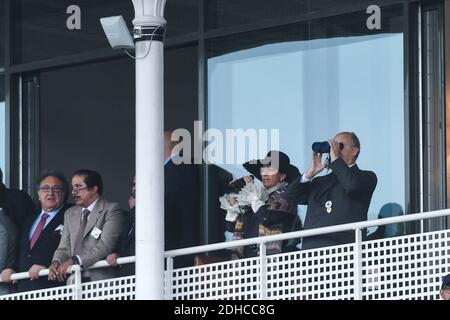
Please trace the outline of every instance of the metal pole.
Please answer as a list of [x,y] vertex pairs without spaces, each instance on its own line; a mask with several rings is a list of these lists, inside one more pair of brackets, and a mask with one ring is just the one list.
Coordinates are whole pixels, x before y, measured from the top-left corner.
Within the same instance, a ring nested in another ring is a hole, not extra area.
[[173,298],[173,259],[172,257],[168,257],[167,260],[167,273],[165,284],[165,300],[172,300]]
[[[422,83],[423,74],[422,65],[422,14],[422,10],[420,4],[418,7],[418,50],[417,48],[418,56],[418,72],[419,74],[418,79],[419,91],[418,89],[419,117],[419,169],[420,201],[420,213],[424,213],[424,201],[425,197],[424,186],[424,167],[423,152],[424,148],[423,141],[423,107],[422,96],[423,98]],[[424,233],[424,221],[420,219],[420,233]]]
[[75,285],[74,292],[74,300],[82,300],[82,283],[81,270],[80,266],[76,265],[75,265],[71,267],[71,270],[75,273],[74,278],[74,287]]
[[266,254],[267,252],[266,243],[261,243],[260,248],[260,299],[264,300],[267,299],[267,258]]
[[136,298],[140,300],[145,299],[164,299],[164,186],[163,151],[164,110],[163,99],[164,90],[163,85],[163,43],[166,21],[163,17],[165,0],[133,0],[135,12],[134,27],[134,37],[136,41],[136,179]]
[[362,298],[362,277],[363,279],[362,270],[362,230],[360,229],[356,229],[355,232],[355,237],[354,258],[355,256],[354,265],[354,269],[355,269],[354,273],[355,277],[354,280],[355,290],[354,294],[355,296],[355,300],[361,300]]

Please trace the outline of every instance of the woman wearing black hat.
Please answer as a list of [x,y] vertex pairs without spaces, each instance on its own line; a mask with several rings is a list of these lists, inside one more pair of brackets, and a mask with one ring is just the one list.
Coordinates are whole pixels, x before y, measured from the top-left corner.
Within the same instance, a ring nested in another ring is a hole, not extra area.
[[[297,204],[288,202],[280,196],[285,192],[287,185],[295,179],[300,177],[300,172],[294,165],[290,164],[290,159],[285,153],[278,151],[270,151],[264,159],[247,162],[243,164],[245,169],[262,182],[264,188],[259,188],[254,184],[251,176],[244,177],[246,184],[237,194],[227,194],[220,198],[221,207],[227,211],[226,218],[228,225],[233,227],[227,229],[229,235],[227,240],[237,240],[282,233],[291,231],[294,221],[300,221],[297,215]],[[233,258],[242,258],[253,257],[259,255],[257,244],[251,246],[233,248]],[[277,254],[286,250],[286,244],[280,241],[266,243],[267,254]]]
[[450,300],[450,274],[447,274],[443,279],[440,291],[440,297],[444,300]]

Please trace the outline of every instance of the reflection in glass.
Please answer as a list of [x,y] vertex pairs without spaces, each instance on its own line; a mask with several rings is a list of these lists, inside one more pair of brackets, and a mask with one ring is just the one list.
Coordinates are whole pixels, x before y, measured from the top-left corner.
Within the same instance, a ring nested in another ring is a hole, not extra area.
[[6,153],[5,145],[6,141],[6,122],[5,124],[6,116],[5,100],[4,83],[4,76],[0,75],[0,167],[2,170],[4,175],[5,175],[6,167],[5,169]]
[[[133,27],[134,9],[131,0],[81,0],[77,1],[69,0],[47,1],[23,0],[12,0],[14,15],[13,19],[14,47],[14,63],[17,64],[86,52],[99,49],[106,49],[110,47],[99,22],[99,18],[116,15],[122,15],[130,29]],[[168,22],[167,37],[196,31],[198,18],[198,0],[180,0],[178,1],[168,1],[165,10],[165,15]],[[72,13],[67,14],[67,8],[72,5],[78,5],[81,13],[80,21],[81,29],[69,30],[66,23]]]
[[5,33],[5,3],[4,1],[0,1],[0,68],[3,68],[5,63],[5,46],[6,44],[4,40],[6,36]]
[[[320,32],[308,35],[311,40],[283,41],[257,46],[220,55],[213,49],[213,55],[208,61],[208,128],[215,128],[224,133],[226,129],[279,129],[279,148],[290,156],[291,160],[303,172],[308,168],[311,158],[311,144],[315,141],[324,141],[334,137],[336,133],[343,131],[353,131],[359,136],[361,143],[361,154],[357,161],[360,168],[374,171],[378,176],[378,183],[369,210],[369,219],[376,219],[385,203],[396,203],[405,208],[405,161],[403,63],[403,33],[399,32],[371,34],[350,36],[335,35],[327,37],[331,30],[339,30],[336,24],[349,19],[334,19],[334,24],[318,23]],[[215,163],[220,167],[233,174],[235,178],[248,174],[237,161],[233,164]],[[258,145],[258,156],[263,157],[270,145]],[[247,160],[253,157],[247,152]],[[214,49],[218,49],[218,44],[214,44]]]
[[196,32],[198,28],[198,8],[199,0],[170,0],[166,2],[164,15],[167,21],[167,39],[174,36],[183,35],[189,33]]
[[264,21],[276,18],[285,18],[289,16],[321,11],[325,9],[329,10],[335,7],[349,5],[358,4],[362,1],[355,0],[275,0],[211,0],[206,1],[207,9],[206,19],[207,25],[207,30],[212,29],[246,24]]
[[[15,64],[47,59],[110,47],[99,22],[100,17],[115,15],[122,15],[130,27],[133,16],[133,6],[131,1],[123,0],[115,0],[77,1],[67,0],[49,1],[17,0],[11,2],[13,9],[13,50],[13,60]],[[80,9],[80,29],[69,29],[66,22],[74,13],[67,13],[67,8],[72,5],[77,5]]]

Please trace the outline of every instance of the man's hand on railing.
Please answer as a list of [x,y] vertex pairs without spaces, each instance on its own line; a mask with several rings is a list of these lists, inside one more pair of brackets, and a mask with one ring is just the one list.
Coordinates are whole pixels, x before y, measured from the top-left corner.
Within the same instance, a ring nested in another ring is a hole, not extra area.
[[106,260],[110,266],[116,267],[118,265],[117,260],[120,256],[120,255],[116,253],[112,253],[107,256]]
[[39,278],[39,271],[40,271],[47,268],[46,267],[41,265],[34,264],[29,270],[28,273],[30,277],[31,280],[35,280]]
[[57,270],[57,277],[60,282],[65,281],[67,277],[67,270],[70,266],[74,264],[74,263],[71,258],[67,260],[60,265]]
[[4,282],[8,283],[12,283],[14,284],[18,282],[15,280],[11,280],[11,276],[16,272],[13,269],[9,268],[7,268],[2,271],[0,275],[0,279]]
[[49,266],[49,271],[48,278],[49,280],[56,281],[57,279],[59,264],[60,266],[59,262],[55,261]]

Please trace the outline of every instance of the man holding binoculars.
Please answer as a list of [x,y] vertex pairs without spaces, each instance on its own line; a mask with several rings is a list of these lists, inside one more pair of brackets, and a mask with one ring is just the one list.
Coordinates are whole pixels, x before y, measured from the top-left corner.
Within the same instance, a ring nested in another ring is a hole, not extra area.
[[[289,185],[284,196],[289,201],[308,206],[304,226],[304,230],[367,220],[367,213],[373,193],[377,183],[377,178],[374,172],[361,170],[357,166],[356,161],[360,152],[360,143],[358,137],[352,132],[341,132],[332,139],[325,143],[314,143],[311,165],[307,171],[298,179]],[[303,238],[302,249],[307,249],[344,244],[354,241],[354,231],[342,232]],[[333,171],[328,175],[313,178],[319,173],[327,167]],[[322,153],[329,153],[329,157],[322,162]]]

